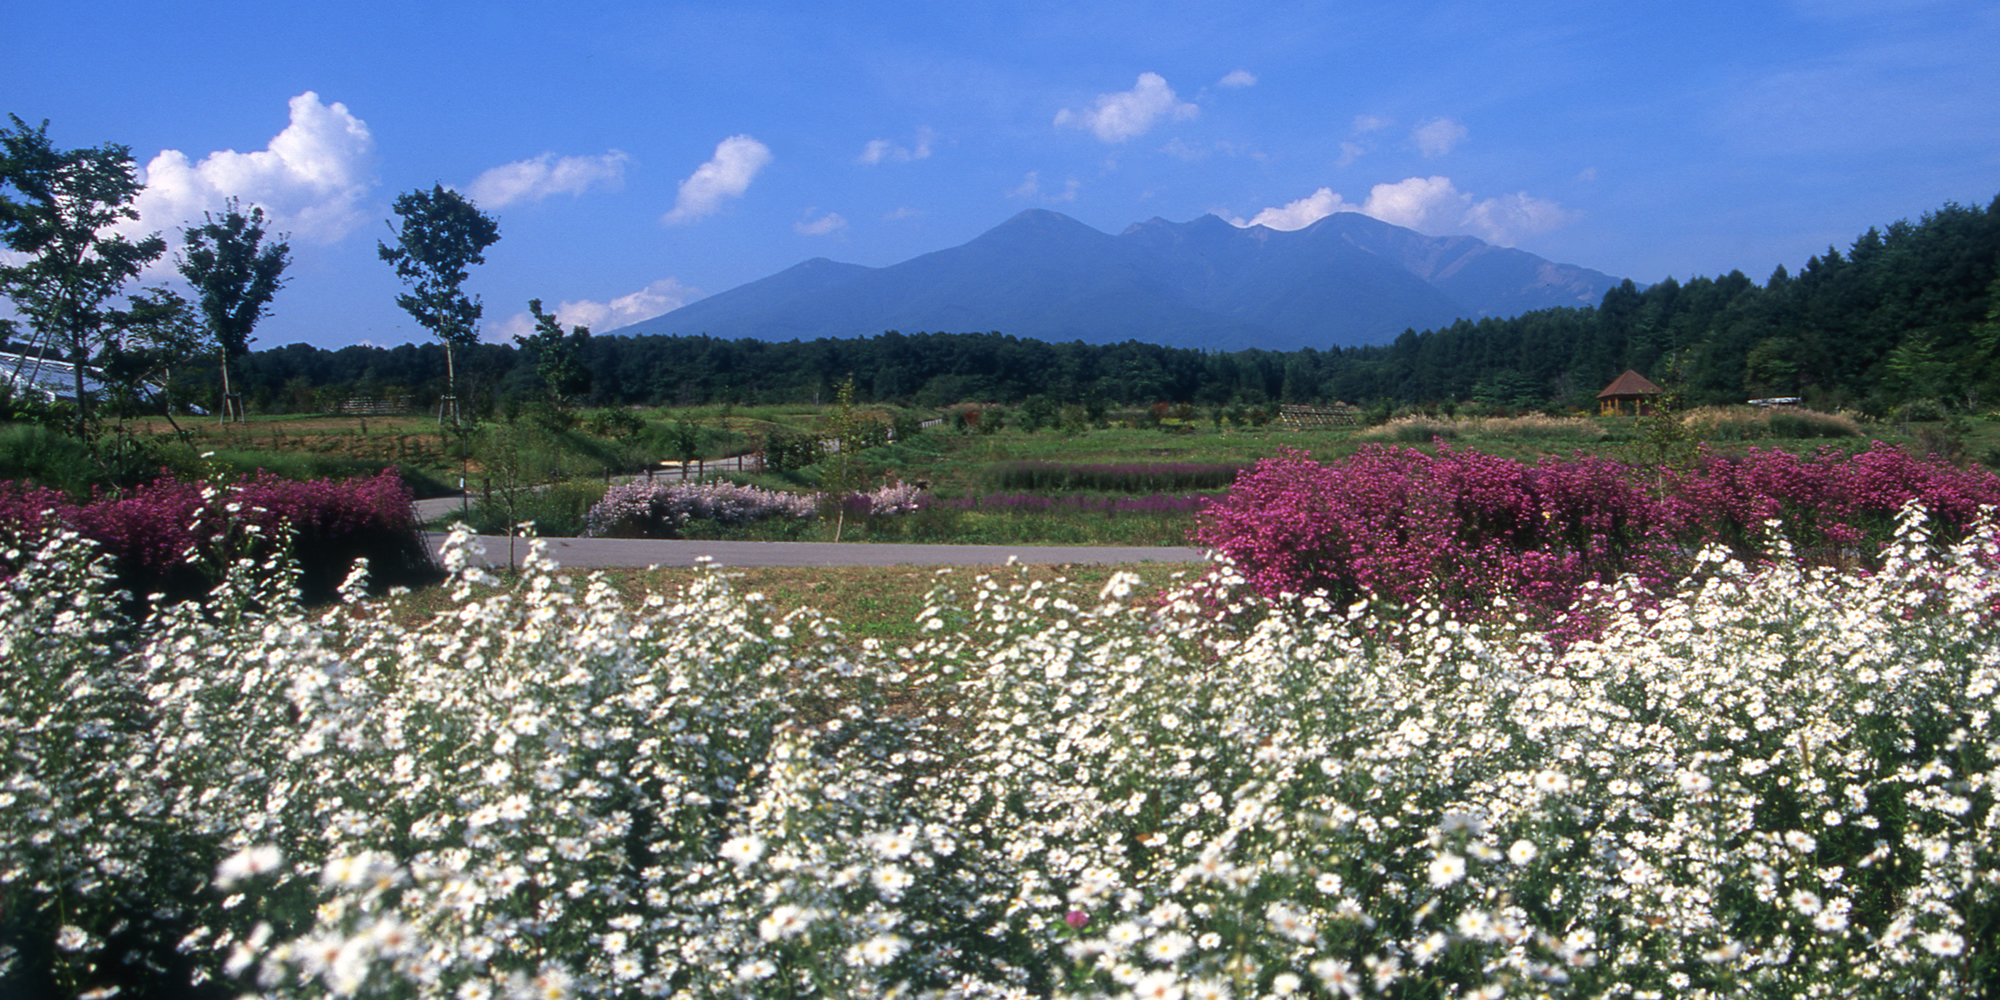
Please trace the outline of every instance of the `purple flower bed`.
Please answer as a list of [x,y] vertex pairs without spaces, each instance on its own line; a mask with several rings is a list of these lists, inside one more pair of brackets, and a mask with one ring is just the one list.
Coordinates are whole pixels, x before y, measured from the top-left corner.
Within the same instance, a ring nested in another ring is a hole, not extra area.
[[1129,493],[1210,490],[1227,488],[1245,467],[1239,464],[1189,463],[1127,463],[1079,464],[1038,461],[1023,461],[996,465],[989,474],[992,483],[1001,489],[1054,492],[1074,490]]
[[1321,466],[1297,452],[1261,462],[1241,477],[1230,494],[1201,513],[1194,540],[1231,558],[1255,588],[1268,595],[1324,590],[1342,602],[1374,597],[1405,603],[1435,596],[1457,613],[1479,616],[1500,595],[1549,620],[1572,607],[1585,586],[1633,576],[1649,591],[1689,573],[1695,553],[1709,543],[1726,544],[1747,560],[1768,556],[1763,523],[1778,518],[1798,557],[1824,562],[1871,559],[1887,541],[1897,512],[1911,500],[1922,502],[1946,536],[1965,530],[1983,506],[2000,505],[2000,477],[1917,458],[1880,444],[1855,456],[1827,449],[1806,458],[1758,448],[1739,458],[1706,453],[1686,471],[1649,469],[1600,458],[1544,459],[1532,465],[1441,445],[1435,457],[1409,448],[1372,445],[1339,462]]
[[22,483],[0,483],[0,528],[25,535],[60,525],[76,530],[113,556],[121,587],[138,596],[158,591],[178,600],[205,593],[212,580],[189,556],[211,565],[241,553],[252,535],[273,539],[289,534],[305,598],[316,601],[331,597],[359,557],[369,559],[371,580],[379,586],[412,582],[435,571],[416,526],[410,491],[393,468],[374,476],[344,480],[293,481],[267,473],[242,478],[211,495],[200,483],[163,478],[118,495],[100,495],[80,504],[53,490]]
[[1115,497],[1068,495],[1048,495],[1019,492],[971,496],[938,501],[939,506],[962,511],[979,511],[1001,513],[1047,513],[1184,515],[1197,513],[1205,508],[1212,498],[1197,494],[1156,494],[1138,497]]

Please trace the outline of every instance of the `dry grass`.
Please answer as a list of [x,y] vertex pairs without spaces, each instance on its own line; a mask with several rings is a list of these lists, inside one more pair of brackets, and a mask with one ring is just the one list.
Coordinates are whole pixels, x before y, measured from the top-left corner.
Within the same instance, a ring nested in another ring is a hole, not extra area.
[[1707,441],[1782,439],[1853,438],[1862,436],[1862,430],[1854,419],[1844,414],[1828,413],[1797,407],[1763,407],[1728,406],[1724,407],[1704,407],[1689,411],[1683,418],[1683,425],[1697,439]]
[[1419,444],[1427,444],[1435,437],[1449,441],[1465,438],[1535,441],[1561,440],[1583,443],[1603,440],[1609,432],[1602,423],[1586,417],[1553,417],[1539,414],[1511,417],[1447,418],[1416,414],[1398,418],[1357,433],[1356,438]]

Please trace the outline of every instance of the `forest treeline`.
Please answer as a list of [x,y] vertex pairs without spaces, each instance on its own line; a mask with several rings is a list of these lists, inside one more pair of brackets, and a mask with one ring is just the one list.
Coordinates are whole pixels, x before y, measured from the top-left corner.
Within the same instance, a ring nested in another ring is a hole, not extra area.
[[[1411,405],[1474,401],[1511,409],[1587,409],[1599,389],[1628,367],[1679,391],[1690,405],[1800,395],[1813,405],[1885,413],[1910,405],[1973,410],[2000,394],[2000,196],[1985,208],[1948,204],[1920,219],[1867,230],[1844,252],[1832,246],[1792,274],[1782,266],[1761,285],[1739,272],[1639,287],[1627,280],[1594,307],[1545,309],[1506,319],[1463,320],[1444,329],[1406,332],[1387,345],[1325,350],[1216,352],[1144,344],[1045,343],[997,333],[908,333],[784,343],[699,336],[592,336],[576,358],[589,377],[577,401],[594,405],[829,402],[835,385],[851,373],[859,397],[930,407],[968,400],[1009,403],[1040,395],[1058,403],[1095,401],[1106,404],[1324,402]],[[332,351],[298,344],[251,353],[240,369],[253,412],[331,409],[344,398],[404,396],[423,406],[444,392],[446,360],[440,343],[391,347],[355,346]],[[511,345],[480,344],[459,355],[460,394],[482,411],[507,408],[540,392],[535,364]]]

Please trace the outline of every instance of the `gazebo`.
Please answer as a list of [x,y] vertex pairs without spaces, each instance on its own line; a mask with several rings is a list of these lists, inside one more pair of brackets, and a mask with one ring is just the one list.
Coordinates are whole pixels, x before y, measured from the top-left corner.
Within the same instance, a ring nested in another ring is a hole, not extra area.
[[1651,403],[1665,392],[1661,388],[1634,370],[1628,369],[1598,394],[1600,415],[1615,415],[1627,412],[1626,404],[1631,403],[1631,412],[1637,416],[1649,412]]

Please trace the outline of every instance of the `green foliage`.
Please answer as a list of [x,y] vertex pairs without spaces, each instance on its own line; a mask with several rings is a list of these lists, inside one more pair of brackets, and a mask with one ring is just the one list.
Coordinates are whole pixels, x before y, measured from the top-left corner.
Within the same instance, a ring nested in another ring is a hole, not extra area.
[[484,250],[499,240],[498,222],[478,209],[468,198],[439,184],[430,191],[414,190],[399,196],[392,206],[401,223],[392,226],[396,234],[396,245],[378,242],[378,258],[392,265],[410,291],[397,297],[397,304],[444,344],[448,393],[457,392],[452,348],[467,348],[478,342],[478,322],[484,310],[477,298],[467,298],[461,290],[472,265],[484,263]]
[[99,470],[86,445],[75,437],[48,426],[19,423],[0,425],[0,481],[21,481],[37,483],[77,497],[87,494],[91,486],[100,481]]
[[13,126],[0,129],[0,241],[18,260],[0,267],[0,287],[28,323],[37,341],[53,349],[74,366],[78,434],[83,436],[93,414],[83,375],[115,332],[106,303],[166,249],[158,233],[134,240],[116,232],[114,226],[139,218],[131,203],[142,188],[128,146],[114,144],[71,150],[57,150],[47,136],[47,121],[32,129],[18,115],[9,115]]
[[628,410],[615,408],[605,408],[593,411],[583,417],[581,424],[584,430],[593,435],[604,438],[628,437],[638,434],[646,428],[646,420]]
[[465,521],[475,532],[493,535],[512,535],[523,522],[532,522],[535,535],[549,537],[573,537],[583,534],[586,514],[605,494],[605,486],[600,482],[589,480],[571,480],[540,487],[504,492],[482,494],[473,503]]
[[151,396],[170,421],[175,394],[175,375],[190,358],[202,352],[207,344],[201,322],[188,302],[174,290],[157,285],[129,298],[129,309],[112,314],[124,336],[109,346],[102,359],[100,369],[116,397],[113,401],[123,415],[139,408],[141,396]]
[[548,404],[560,410],[569,398],[587,391],[592,381],[591,373],[579,365],[579,357],[591,338],[588,327],[576,326],[566,333],[554,315],[543,313],[540,299],[530,299],[529,306],[537,328],[530,334],[515,338],[534,365],[546,393]]
[[255,324],[267,314],[270,300],[283,284],[283,274],[290,261],[289,237],[280,235],[266,242],[266,217],[262,207],[253,206],[246,215],[235,198],[229,199],[221,219],[204,212],[204,224],[185,229],[178,269],[196,292],[209,343],[217,350],[223,389],[222,419],[227,420],[233,407],[238,421],[244,416],[230,392],[230,361],[247,351]]

